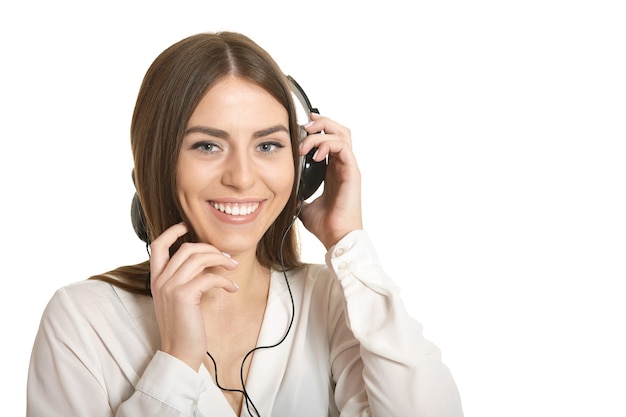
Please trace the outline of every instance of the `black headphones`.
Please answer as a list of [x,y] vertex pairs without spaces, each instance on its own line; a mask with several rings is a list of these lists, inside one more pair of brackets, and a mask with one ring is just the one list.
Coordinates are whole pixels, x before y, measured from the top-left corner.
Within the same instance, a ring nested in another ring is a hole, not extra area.
[[[310,152],[300,158],[300,162],[296,175],[297,187],[296,191],[298,200],[300,203],[309,198],[315,193],[324,181],[327,165],[327,158],[320,161],[313,160],[313,156],[318,148],[313,148]],[[144,242],[149,243],[149,238],[144,214],[138,194],[135,192],[131,204],[131,221],[136,234]],[[313,107],[304,91],[296,81],[289,74],[287,77],[291,91],[296,97],[304,109],[310,122],[310,113],[319,113],[318,109]],[[308,134],[300,125],[300,140],[303,140]],[[135,185],[134,169],[131,176]]]

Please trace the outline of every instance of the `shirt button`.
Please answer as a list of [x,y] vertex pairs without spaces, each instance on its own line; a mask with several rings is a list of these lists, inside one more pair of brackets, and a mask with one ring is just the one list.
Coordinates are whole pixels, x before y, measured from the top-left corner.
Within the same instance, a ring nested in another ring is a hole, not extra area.
[[338,257],[339,256],[343,255],[345,253],[345,249],[341,248],[340,248],[336,250],[335,255],[336,256]]
[[346,262],[342,262],[339,264],[339,268],[340,270],[344,270],[348,268],[348,263]]

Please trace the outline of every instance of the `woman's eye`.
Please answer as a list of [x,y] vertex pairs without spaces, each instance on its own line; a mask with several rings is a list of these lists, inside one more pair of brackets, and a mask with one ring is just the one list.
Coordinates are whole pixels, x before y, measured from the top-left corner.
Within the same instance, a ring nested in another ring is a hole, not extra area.
[[205,153],[214,153],[219,151],[219,148],[217,144],[210,142],[199,142],[194,144],[192,148],[197,149]]
[[271,153],[275,151],[279,148],[283,148],[284,146],[283,144],[275,142],[265,142],[261,144],[260,144],[258,148],[263,153]]

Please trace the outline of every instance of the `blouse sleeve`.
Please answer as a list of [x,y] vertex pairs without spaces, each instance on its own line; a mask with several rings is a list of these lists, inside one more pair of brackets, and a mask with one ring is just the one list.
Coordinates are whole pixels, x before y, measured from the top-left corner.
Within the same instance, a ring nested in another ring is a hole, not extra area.
[[[119,368],[107,351],[106,342],[84,314],[85,305],[77,306],[72,298],[65,289],[61,289],[52,298],[44,312],[32,351],[27,384],[27,417],[124,417],[150,415],[165,417],[193,416],[203,385],[199,375],[180,361],[158,350],[137,382],[110,376]],[[172,381],[168,385],[162,381]]]
[[116,417],[131,417],[141,415],[170,416],[174,417],[195,416],[195,412],[203,387],[202,382],[198,374],[183,362],[159,350],[150,363],[139,382],[135,391],[131,397],[120,406]]
[[335,274],[343,290],[346,328],[339,327],[331,342],[333,353],[333,374],[336,382],[335,395],[336,402],[343,415],[357,416],[368,415],[383,417],[459,417],[463,415],[459,393],[449,370],[442,362],[440,349],[423,337],[421,324],[409,315],[400,296],[400,290],[382,269],[376,253],[365,231],[353,231],[331,248],[326,255],[326,263]]

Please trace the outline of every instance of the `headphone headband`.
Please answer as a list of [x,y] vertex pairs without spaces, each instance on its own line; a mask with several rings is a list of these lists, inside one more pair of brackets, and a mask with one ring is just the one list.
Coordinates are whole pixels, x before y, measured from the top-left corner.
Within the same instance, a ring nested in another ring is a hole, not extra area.
[[296,96],[301,103],[303,107],[309,111],[309,113],[312,112],[319,114],[319,109],[312,107],[311,103],[306,94],[300,85],[296,81],[292,76],[288,75],[287,74],[287,78],[290,82],[291,90]]

